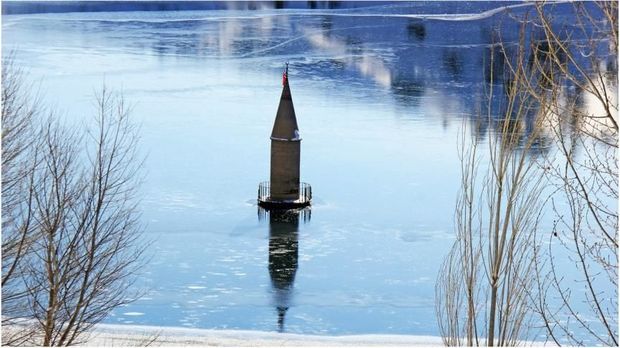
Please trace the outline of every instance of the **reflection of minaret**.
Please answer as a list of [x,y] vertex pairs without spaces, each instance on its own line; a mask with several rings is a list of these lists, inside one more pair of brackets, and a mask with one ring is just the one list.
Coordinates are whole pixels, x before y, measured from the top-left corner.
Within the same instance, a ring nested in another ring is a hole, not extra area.
[[[295,278],[298,267],[298,233],[300,214],[304,220],[310,219],[310,210],[272,210],[268,212],[269,216],[269,262],[268,267],[271,281],[274,304],[277,310],[278,318],[277,320],[279,332],[284,332],[285,315],[290,306]],[[260,213],[267,214],[264,210],[259,210],[259,217]]]

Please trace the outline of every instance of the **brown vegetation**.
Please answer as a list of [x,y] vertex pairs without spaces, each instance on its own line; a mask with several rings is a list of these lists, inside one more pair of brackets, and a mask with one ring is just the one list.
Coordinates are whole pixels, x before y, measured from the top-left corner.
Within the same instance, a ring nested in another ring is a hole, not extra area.
[[[601,344],[614,346],[618,344],[618,305],[617,282],[618,219],[617,210],[618,194],[617,45],[618,41],[617,2],[573,3],[576,22],[571,26],[557,26],[548,9],[555,4],[535,4],[533,12],[518,20],[523,24],[516,50],[502,43],[500,32],[498,50],[502,53],[505,96],[493,94],[494,84],[487,95],[489,104],[498,98],[504,98],[505,106],[500,114],[495,137],[489,139],[489,165],[480,166],[478,139],[461,142],[462,182],[455,216],[457,239],[443,265],[438,279],[436,299],[440,330],[446,345],[512,345],[529,338],[542,328],[548,338],[558,344]],[[553,216],[553,231],[539,231],[540,213],[546,210]],[[574,264],[579,273],[578,277],[563,275],[559,264],[568,260]],[[552,145],[535,161],[526,154],[546,141]],[[533,120],[530,131],[523,131],[520,125],[528,119]],[[540,189],[541,180],[552,188]],[[490,124],[494,115],[487,114]]]
[[52,115],[43,117],[39,101],[28,95],[19,74],[9,62],[3,66],[2,155],[3,189],[2,214],[2,253],[3,257],[2,296],[3,327],[20,327],[20,330],[3,330],[3,344],[18,345],[43,345],[65,346],[79,343],[84,333],[107,316],[111,310],[132,300],[136,294],[127,293],[135,273],[142,265],[145,246],[142,240],[136,194],[140,181],[141,164],[136,153],[137,131],[130,121],[128,109],[122,98],[114,95],[104,87],[97,99],[97,111],[93,121],[94,126],[83,134],[63,125]]

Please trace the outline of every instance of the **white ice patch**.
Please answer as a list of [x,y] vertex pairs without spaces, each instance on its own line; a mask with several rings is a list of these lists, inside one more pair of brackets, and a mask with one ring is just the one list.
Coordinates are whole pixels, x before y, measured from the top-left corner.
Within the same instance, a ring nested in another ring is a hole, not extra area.
[[462,21],[479,20],[491,17],[499,13],[512,9],[528,6],[533,6],[533,2],[504,6],[477,13],[456,13],[452,14],[448,13],[438,14],[399,14],[377,13],[344,13],[322,12],[311,12],[311,15],[315,16],[320,15],[324,15],[338,17],[400,17],[418,19],[425,19],[449,21]]
[[203,286],[195,285],[191,285],[186,288],[193,290],[205,289],[207,287]]
[[214,272],[207,272],[207,274],[215,276],[226,276],[226,273]]

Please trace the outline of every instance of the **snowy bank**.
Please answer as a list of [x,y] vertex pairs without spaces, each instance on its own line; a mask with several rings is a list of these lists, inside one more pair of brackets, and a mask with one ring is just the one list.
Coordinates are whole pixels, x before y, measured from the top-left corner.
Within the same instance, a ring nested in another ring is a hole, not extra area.
[[307,335],[256,331],[198,329],[169,327],[98,324],[90,335],[85,345],[106,346],[129,346],[144,345],[154,339],[150,346],[249,346],[253,347],[268,346],[356,346],[442,346],[441,337],[429,336],[391,335],[364,335],[330,336]]

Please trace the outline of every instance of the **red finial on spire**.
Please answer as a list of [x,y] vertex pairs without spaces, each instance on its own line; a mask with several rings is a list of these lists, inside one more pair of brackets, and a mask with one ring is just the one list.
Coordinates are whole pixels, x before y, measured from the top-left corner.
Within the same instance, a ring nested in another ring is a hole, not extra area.
[[282,82],[283,86],[287,85],[288,83],[288,67],[289,63],[287,61],[285,64],[285,71],[283,73],[283,77]]

